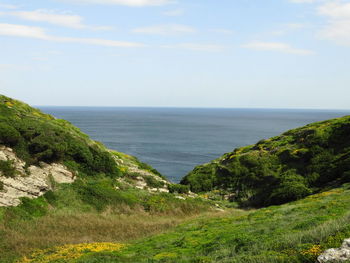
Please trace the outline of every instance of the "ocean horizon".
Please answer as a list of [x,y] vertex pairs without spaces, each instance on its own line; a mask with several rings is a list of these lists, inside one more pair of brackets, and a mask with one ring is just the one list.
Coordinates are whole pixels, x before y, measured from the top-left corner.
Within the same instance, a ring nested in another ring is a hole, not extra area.
[[210,161],[219,157],[223,154],[239,147],[256,143],[260,140],[276,136],[290,129],[296,128],[310,123],[350,115],[350,110],[293,109],[228,108],[186,108],[164,107],[106,107],[84,106],[38,106],[41,110],[58,118],[66,119],[86,133],[93,139],[104,143],[108,148],[132,155],[151,165],[173,182],[178,182],[196,166]]

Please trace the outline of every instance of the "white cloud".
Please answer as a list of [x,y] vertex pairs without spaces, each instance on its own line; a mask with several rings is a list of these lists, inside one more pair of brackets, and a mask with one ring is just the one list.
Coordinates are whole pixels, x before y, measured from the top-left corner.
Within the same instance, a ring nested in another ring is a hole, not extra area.
[[0,2],[0,8],[9,9],[15,9],[19,8],[19,6],[10,4],[1,4]]
[[131,31],[134,33],[138,33],[154,35],[175,35],[193,33],[197,31],[194,28],[189,26],[183,25],[171,24],[173,25],[161,25],[145,27],[136,28]]
[[163,12],[163,15],[170,16],[180,16],[184,15],[185,11],[184,9],[173,9],[175,10],[170,10]]
[[279,27],[281,28],[270,33],[273,35],[275,35],[279,36],[287,34],[291,32],[297,31],[306,27],[306,25],[301,23],[290,23],[288,24],[284,24]]
[[317,10],[319,15],[327,17],[328,19],[327,25],[319,32],[320,38],[328,39],[342,45],[350,45],[350,3],[336,2],[330,2],[319,6]]
[[7,24],[0,24],[0,35],[11,36],[27,37],[32,38],[45,39],[47,36],[44,29],[37,27],[27,26],[23,25]]
[[22,11],[6,12],[0,13],[0,15],[8,15],[16,17],[25,20],[33,21],[38,22],[44,22],[65,27],[80,29],[104,30],[112,29],[110,27],[88,26],[83,23],[83,19],[80,15],[62,14],[57,13],[54,11],[39,9],[41,10],[27,11]]
[[184,49],[196,51],[200,51],[217,52],[223,51],[226,47],[224,46],[212,44],[207,44],[189,43],[179,43],[181,44],[167,45],[160,46],[163,48],[169,48]]
[[322,15],[330,17],[334,19],[350,19],[350,3],[331,2],[323,4],[319,7],[318,8],[318,12],[321,16]]
[[242,47],[256,50],[269,51],[275,51],[300,55],[310,55],[315,53],[312,50],[302,49],[295,48],[290,45],[285,43],[275,42],[252,42],[242,46]]
[[96,38],[84,38],[62,37],[50,35],[46,33],[45,29],[38,27],[28,26],[24,25],[8,24],[0,24],[0,35],[7,36],[11,36],[31,38],[57,42],[78,43],[96,45],[115,47],[144,47],[145,45],[141,43],[129,42],[111,40]]
[[122,5],[134,7],[153,6],[160,6],[175,3],[177,2],[174,0],[62,0],[60,1],[88,4],[97,4],[118,5]]

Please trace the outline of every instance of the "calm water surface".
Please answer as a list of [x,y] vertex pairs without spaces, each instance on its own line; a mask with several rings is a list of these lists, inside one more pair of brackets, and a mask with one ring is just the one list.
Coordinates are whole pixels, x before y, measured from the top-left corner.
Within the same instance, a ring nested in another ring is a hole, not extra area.
[[82,107],[39,107],[45,112],[69,121],[96,140],[102,142],[109,148],[136,156],[142,161],[150,164],[171,180],[177,182],[197,165],[202,164],[218,157],[224,153],[232,151],[234,148],[255,143],[261,139],[275,136],[289,129],[298,127],[312,122],[350,115],[350,111],[302,110],[220,109],[187,109],[165,108],[116,108]]

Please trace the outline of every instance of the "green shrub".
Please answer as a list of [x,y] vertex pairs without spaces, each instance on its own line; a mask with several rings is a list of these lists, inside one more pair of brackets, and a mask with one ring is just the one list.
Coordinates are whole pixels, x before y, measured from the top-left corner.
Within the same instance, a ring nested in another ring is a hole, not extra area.
[[168,187],[170,193],[173,193],[186,194],[190,191],[190,187],[188,185],[174,184],[170,184]]
[[272,192],[269,199],[268,205],[274,204],[275,205],[282,204],[288,202],[297,200],[307,196],[308,195],[312,193],[312,192],[306,185],[301,182],[295,181],[287,181],[283,182],[275,189]]
[[21,199],[21,203],[19,206],[15,207],[10,207],[6,209],[5,216],[5,220],[10,223],[12,220],[21,219],[25,220],[34,218],[41,217],[47,214],[48,210],[48,205],[44,197],[41,197],[34,199],[24,197],[22,198]]
[[9,146],[13,146],[17,144],[21,138],[21,136],[19,132],[14,128],[5,123],[0,123],[0,144],[3,144]]
[[125,191],[117,191],[111,180],[111,179],[106,178],[104,179],[99,179],[91,180],[84,182],[80,180],[75,182],[74,186],[76,190],[80,196],[82,201],[94,207],[99,211],[103,210],[109,206],[117,206],[121,204],[129,205],[130,206],[134,206],[138,201],[135,195],[129,192]]
[[2,172],[3,176],[8,177],[15,177],[16,174],[16,170],[14,166],[14,162],[10,160],[5,161],[1,160],[0,161],[0,171]]
[[148,176],[144,177],[144,178],[148,186],[154,188],[160,188],[164,187],[164,182],[161,181],[156,179],[152,176]]
[[142,169],[148,170],[149,171],[156,175],[157,175],[162,178],[165,179],[165,178],[161,173],[151,166],[145,163],[141,162],[138,160],[137,160],[139,164],[139,167]]

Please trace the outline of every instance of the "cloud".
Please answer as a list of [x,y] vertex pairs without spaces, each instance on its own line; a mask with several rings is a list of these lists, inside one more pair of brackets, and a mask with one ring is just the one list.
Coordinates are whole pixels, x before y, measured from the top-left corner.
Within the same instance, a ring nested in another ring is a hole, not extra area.
[[160,47],[165,48],[184,49],[198,51],[218,52],[223,51],[226,47],[224,46],[212,44],[206,44],[188,43],[179,43],[181,44],[168,45],[164,45]]
[[286,53],[301,55],[310,55],[315,53],[312,50],[302,49],[295,48],[289,45],[289,44],[277,42],[252,42],[242,46],[243,48],[247,48],[256,50],[269,51],[276,51]]
[[9,9],[15,9],[19,8],[19,6],[10,4],[1,4],[0,2],[0,8]]
[[60,0],[66,2],[70,2],[86,4],[94,4],[115,5],[122,5],[134,7],[153,6],[159,6],[171,4],[176,3],[176,1],[174,0]]
[[80,15],[63,14],[59,14],[49,10],[39,9],[41,10],[27,11],[22,11],[6,12],[0,13],[0,15],[8,15],[16,17],[25,20],[33,21],[38,22],[44,22],[65,27],[77,29],[83,29],[102,30],[106,30],[111,29],[110,27],[88,26],[83,23],[83,19]]
[[273,35],[279,36],[287,34],[291,32],[297,31],[306,27],[306,25],[301,23],[287,23],[289,24],[285,24],[281,25],[279,30],[276,30],[270,33]]
[[114,47],[144,47],[145,45],[141,43],[110,40],[97,38],[85,38],[63,37],[55,36],[47,34],[45,29],[38,27],[28,26],[24,25],[10,24],[0,24],[0,35],[6,36],[10,36],[30,38],[39,39],[48,41],[72,43],[76,43],[96,45]]
[[350,3],[334,2],[330,2],[322,5],[318,7],[317,11],[319,15],[324,16],[328,18],[327,24],[319,33],[320,38],[328,39],[342,45],[350,46]]
[[173,25],[161,25],[145,27],[136,28],[131,31],[134,33],[139,33],[153,35],[164,35],[166,36],[171,35],[175,35],[193,33],[197,31],[194,28],[189,26],[183,25],[171,24]]
[[163,12],[163,15],[168,16],[180,16],[184,15],[185,11],[184,9],[173,9],[175,10],[170,10]]
[[321,15],[327,16],[334,19],[350,19],[350,3],[330,2],[329,2],[318,7],[318,13]]

